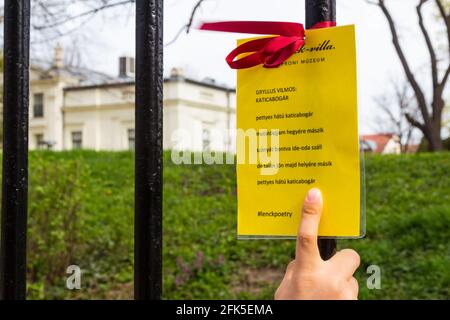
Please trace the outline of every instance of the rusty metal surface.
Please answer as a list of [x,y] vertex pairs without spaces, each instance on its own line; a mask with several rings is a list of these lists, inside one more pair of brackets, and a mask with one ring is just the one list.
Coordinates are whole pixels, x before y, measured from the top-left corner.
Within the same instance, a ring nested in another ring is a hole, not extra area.
[[28,164],[28,131],[29,59],[30,13],[30,0],[19,1],[5,0],[4,7],[4,93],[3,107],[4,111],[3,118],[3,161],[1,238],[0,261],[0,299],[17,300],[25,299],[26,291],[26,238],[27,216]]
[[135,277],[135,300],[161,299],[162,283],[162,138],[163,110],[162,106],[163,90],[163,0],[137,0],[136,5],[136,103],[135,118],[136,138],[135,161]]

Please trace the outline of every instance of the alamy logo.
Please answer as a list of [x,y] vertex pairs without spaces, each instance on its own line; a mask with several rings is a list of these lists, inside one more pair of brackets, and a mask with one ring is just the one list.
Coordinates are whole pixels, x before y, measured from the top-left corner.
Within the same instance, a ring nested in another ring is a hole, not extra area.
[[76,265],[72,265],[67,268],[66,273],[69,275],[66,281],[66,288],[70,290],[80,290],[81,288],[81,268]]
[[381,289],[381,268],[377,265],[369,265],[366,271],[368,275],[369,273],[370,275],[367,279],[367,288],[372,290],[373,289]]

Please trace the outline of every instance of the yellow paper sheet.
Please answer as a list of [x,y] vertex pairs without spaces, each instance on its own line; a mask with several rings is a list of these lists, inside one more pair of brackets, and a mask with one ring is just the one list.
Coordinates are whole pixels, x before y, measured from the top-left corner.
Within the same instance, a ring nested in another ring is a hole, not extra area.
[[[237,122],[238,236],[279,236],[296,236],[303,199],[310,188],[317,187],[322,191],[324,199],[324,209],[319,229],[319,236],[342,237],[361,237],[360,208],[360,158],[358,136],[357,95],[355,35],[354,25],[306,31],[306,46],[278,68],[268,69],[261,66],[238,70],[237,101]],[[278,136],[278,149],[273,148],[276,144]],[[262,169],[258,164],[266,165]]]

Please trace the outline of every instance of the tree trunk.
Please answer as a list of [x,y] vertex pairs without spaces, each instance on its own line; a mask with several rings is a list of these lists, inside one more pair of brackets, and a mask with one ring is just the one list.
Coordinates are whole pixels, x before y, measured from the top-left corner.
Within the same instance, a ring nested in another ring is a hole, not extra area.
[[[433,116],[432,120],[433,124],[431,130],[429,145],[429,151],[443,151],[443,144],[441,135],[442,121],[442,111],[445,103],[443,99],[439,95],[435,93],[438,96],[434,98],[432,105],[433,111]],[[441,94],[443,93],[438,93]]]
[[443,145],[440,133],[441,129],[441,125],[439,124],[435,124],[435,126],[431,129],[430,136],[431,137],[427,138],[428,142],[428,151],[432,152],[441,151],[443,150]]

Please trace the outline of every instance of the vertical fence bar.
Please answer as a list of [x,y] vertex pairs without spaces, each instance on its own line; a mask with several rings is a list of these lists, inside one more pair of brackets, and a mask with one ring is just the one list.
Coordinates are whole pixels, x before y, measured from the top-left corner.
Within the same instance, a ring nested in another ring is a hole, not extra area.
[[137,0],[136,5],[136,99],[135,120],[136,138],[135,161],[135,273],[134,277],[135,299],[141,300],[156,299],[161,299],[162,287],[162,125],[163,109],[162,105],[163,89],[163,0]]
[[315,23],[326,21],[336,21],[336,0],[305,0],[306,26],[307,29],[311,28]]
[[22,300],[26,298],[26,244],[27,210],[28,170],[28,150],[29,62],[30,10],[30,0],[4,0],[4,57],[3,144],[2,191],[1,243],[0,254],[0,298],[6,300]]
[[[336,0],[306,0],[305,3],[306,27],[308,29],[312,27],[315,23],[326,21],[336,21]],[[336,251],[337,244],[335,239],[319,239],[318,243],[321,256],[324,260],[327,260],[333,256]]]

